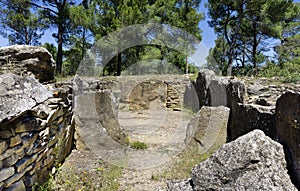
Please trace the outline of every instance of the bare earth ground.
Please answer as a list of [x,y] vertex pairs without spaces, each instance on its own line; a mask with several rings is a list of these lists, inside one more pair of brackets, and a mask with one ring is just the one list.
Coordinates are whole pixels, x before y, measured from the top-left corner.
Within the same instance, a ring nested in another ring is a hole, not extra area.
[[186,134],[187,123],[192,116],[189,112],[174,111],[171,109],[165,109],[160,103],[152,103],[149,110],[131,112],[123,110],[119,112],[119,122],[121,126],[128,135],[130,142],[138,141],[146,143],[149,148],[142,150],[132,149],[128,150],[128,156],[130,160],[129,168],[125,167],[120,168],[109,163],[110,161],[105,162],[98,156],[89,151],[80,151],[74,150],[70,156],[66,160],[66,161],[60,168],[54,179],[55,190],[107,190],[130,191],[150,191],[165,190],[166,184],[165,172],[172,168],[176,160],[177,156],[185,147],[184,141]]

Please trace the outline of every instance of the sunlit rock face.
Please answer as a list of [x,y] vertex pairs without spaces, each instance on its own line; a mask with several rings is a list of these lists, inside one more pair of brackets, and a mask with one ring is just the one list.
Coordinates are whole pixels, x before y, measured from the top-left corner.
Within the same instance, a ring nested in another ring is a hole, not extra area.
[[41,82],[47,82],[53,80],[54,78],[55,61],[54,61],[52,56],[46,48],[40,47],[24,45],[15,45],[11,46],[5,47],[0,48],[0,74],[11,72],[18,75],[23,76],[33,76]]

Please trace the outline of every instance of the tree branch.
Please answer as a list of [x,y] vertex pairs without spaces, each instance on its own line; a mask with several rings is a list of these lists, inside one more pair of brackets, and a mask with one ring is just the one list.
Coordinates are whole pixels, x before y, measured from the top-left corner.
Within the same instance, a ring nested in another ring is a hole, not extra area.
[[31,2],[26,2],[29,4],[38,8],[40,8],[48,11],[53,13],[53,14],[57,15],[59,14],[55,11],[47,7],[39,5],[35,3]]

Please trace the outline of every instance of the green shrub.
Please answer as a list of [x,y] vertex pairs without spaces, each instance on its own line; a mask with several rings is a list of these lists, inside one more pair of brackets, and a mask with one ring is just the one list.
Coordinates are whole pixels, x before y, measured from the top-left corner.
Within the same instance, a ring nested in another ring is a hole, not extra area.
[[298,64],[291,63],[287,62],[289,63],[284,63],[283,67],[272,63],[267,63],[265,67],[261,70],[259,71],[258,76],[261,77],[265,77],[269,78],[274,77],[279,77],[281,82],[288,83],[295,83],[299,81],[300,81],[300,65]]

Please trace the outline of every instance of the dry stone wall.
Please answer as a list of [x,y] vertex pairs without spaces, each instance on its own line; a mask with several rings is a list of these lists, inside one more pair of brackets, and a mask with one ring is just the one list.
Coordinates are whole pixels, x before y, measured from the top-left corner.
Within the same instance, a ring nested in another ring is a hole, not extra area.
[[72,120],[72,104],[71,89],[67,87],[56,88],[55,86],[50,87],[46,87],[42,85],[33,78],[29,77],[22,77],[9,73],[0,76],[2,92],[0,98],[1,102],[0,123],[0,190],[22,190],[29,189],[36,183],[43,183],[54,170],[56,165],[64,161],[65,157],[69,154],[73,146],[73,138],[74,124]]

